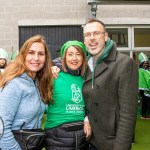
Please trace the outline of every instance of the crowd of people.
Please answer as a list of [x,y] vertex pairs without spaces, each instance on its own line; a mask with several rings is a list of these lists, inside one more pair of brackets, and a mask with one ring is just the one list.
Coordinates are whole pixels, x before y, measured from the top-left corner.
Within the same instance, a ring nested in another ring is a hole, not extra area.
[[[44,146],[46,150],[131,150],[136,122],[138,106],[138,93],[142,103],[141,109],[142,118],[148,118],[147,114],[149,107],[148,100],[150,97],[150,82],[149,61],[144,53],[139,53],[139,59],[140,63],[139,68],[134,60],[128,56],[117,51],[116,43],[108,37],[105,25],[102,21],[95,19],[90,19],[85,24],[83,28],[84,43],[76,40],[66,42],[61,48],[61,57],[51,61],[50,52],[47,47],[46,41],[44,37],[40,35],[36,35],[27,39],[18,53],[14,51],[9,59],[14,60],[7,66],[8,52],[0,48],[0,67],[1,71],[0,80],[0,116],[4,129],[0,141],[0,149],[5,150],[29,150],[29,146],[35,146],[31,149],[42,150]],[[27,136],[28,134],[32,137],[35,130],[40,141],[36,142],[30,141]],[[42,118],[44,113],[46,113],[46,121],[44,126],[44,130],[40,130],[42,123]]]

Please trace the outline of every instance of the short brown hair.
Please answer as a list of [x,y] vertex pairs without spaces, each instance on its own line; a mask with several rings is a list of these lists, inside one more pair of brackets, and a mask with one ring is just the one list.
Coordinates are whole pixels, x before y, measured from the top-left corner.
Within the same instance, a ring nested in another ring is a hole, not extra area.
[[85,24],[85,25],[96,22],[102,25],[103,26],[105,31],[106,31],[106,29],[105,24],[101,21],[97,19],[91,18],[87,20]]

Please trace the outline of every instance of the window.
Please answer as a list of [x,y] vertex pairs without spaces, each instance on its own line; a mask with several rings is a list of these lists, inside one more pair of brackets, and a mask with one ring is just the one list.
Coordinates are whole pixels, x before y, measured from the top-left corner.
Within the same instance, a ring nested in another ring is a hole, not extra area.
[[139,26],[135,26],[131,25],[132,26],[107,26],[106,29],[108,33],[110,38],[114,41],[116,42],[118,51],[122,52],[122,53],[126,54],[134,59],[137,63],[138,65],[138,55],[140,52],[144,52],[149,58],[150,56],[150,26],[148,25]]
[[150,47],[150,28],[134,28],[134,47]]
[[107,31],[109,35],[109,36],[112,40],[116,42],[118,48],[119,47],[128,47],[128,28],[108,28]]

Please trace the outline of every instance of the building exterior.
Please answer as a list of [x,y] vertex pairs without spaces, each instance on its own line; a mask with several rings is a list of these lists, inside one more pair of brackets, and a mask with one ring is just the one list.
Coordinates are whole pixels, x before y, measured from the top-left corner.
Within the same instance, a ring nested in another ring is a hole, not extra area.
[[116,1],[98,0],[37,0],[0,0],[0,47],[6,49],[10,53],[14,50],[19,49],[25,40],[29,37],[36,34],[41,34],[45,36],[50,50],[52,54],[52,58],[58,57],[59,50],[63,43],[69,40],[78,40],[83,41],[82,32],[82,27],[87,19],[92,17],[96,17],[102,21],[106,24],[107,30],[111,38],[116,41],[119,51],[123,52],[137,60],[137,56],[139,52],[143,51],[150,57],[150,1],[146,0],[136,1],[132,1],[132,3],[128,0],[121,2],[117,0],[117,3],[113,3]]

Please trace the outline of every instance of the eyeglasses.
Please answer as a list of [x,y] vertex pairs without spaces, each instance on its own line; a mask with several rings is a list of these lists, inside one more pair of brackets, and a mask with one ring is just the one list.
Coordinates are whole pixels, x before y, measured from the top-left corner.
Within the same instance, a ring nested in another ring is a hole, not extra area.
[[85,33],[84,35],[84,39],[90,39],[92,35],[94,38],[99,38],[102,34],[106,34],[104,33],[106,32],[96,31],[91,33],[89,32],[90,33]]

